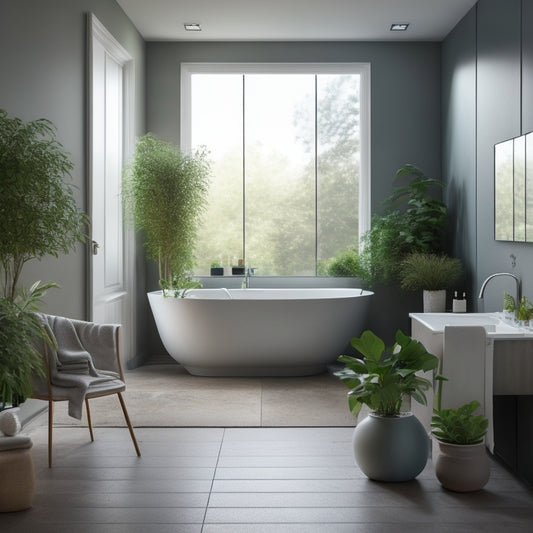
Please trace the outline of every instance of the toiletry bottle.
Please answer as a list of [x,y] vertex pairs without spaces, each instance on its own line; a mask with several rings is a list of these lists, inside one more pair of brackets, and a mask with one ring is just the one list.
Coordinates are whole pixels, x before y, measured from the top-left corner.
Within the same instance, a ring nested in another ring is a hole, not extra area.
[[462,299],[458,299],[458,295],[456,290],[454,293],[454,298],[452,304],[452,311],[455,313],[462,313],[466,312],[466,294],[467,293],[463,292]]

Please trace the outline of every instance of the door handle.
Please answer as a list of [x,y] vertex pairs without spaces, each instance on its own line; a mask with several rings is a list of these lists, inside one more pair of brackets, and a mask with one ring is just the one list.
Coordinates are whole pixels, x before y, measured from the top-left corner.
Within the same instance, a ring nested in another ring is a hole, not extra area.
[[100,247],[99,243],[93,240],[92,243],[92,254],[94,255],[98,255],[98,250]]

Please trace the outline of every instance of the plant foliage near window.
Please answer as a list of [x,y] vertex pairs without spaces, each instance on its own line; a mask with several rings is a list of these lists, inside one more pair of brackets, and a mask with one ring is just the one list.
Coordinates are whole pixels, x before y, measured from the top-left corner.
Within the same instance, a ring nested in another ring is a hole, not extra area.
[[398,282],[401,263],[408,255],[416,252],[441,254],[444,250],[444,236],[447,225],[447,209],[444,203],[430,194],[432,188],[445,186],[442,181],[427,177],[422,170],[408,163],[397,171],[397,178],[407,177],[411,180],[407,185],[396,188],[392,195],[384,201],[385,209],[384,214],[374,214],[371,223],[371,229],[363,235],[358,268],[355,274],[370,285]]
[[179,148],[172,144],[159,139],[150,133],[138,139],[133,162],[126,168],[123,193],[127,212],[132,214],[136,228],[144,234],[144,241],[147,257],[157,262],[159,266],[159,280],[162,288],[178,288],[187,285],[187,273],[194,267],[194,248],[198,224],[205,207],[210,167],[205,150],[198,150],[190,154],[183,153]]

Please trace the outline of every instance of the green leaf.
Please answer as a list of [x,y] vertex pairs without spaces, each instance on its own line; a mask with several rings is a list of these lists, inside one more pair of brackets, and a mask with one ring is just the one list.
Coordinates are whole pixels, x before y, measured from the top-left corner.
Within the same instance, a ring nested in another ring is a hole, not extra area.
[[365,330],[360,338],[355,337],[351,339],[351,345],[361,353],[364,357],[374,361],[379,361],[385,349],[385,343],[370,330]]

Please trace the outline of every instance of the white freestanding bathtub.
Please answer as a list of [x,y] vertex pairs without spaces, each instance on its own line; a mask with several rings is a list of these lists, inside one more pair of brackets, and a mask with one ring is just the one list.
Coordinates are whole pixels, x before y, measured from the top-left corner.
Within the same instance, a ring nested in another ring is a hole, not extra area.
[[162,342],[169,354],[191,374],[203,376],[295,376],[321,373],[345,351],[351,337],[360,335],[364,326],[372,292],[355,289],[195,289],[187,292],[186,298],[165,297],[161,291],[149,293],[148,297]]

